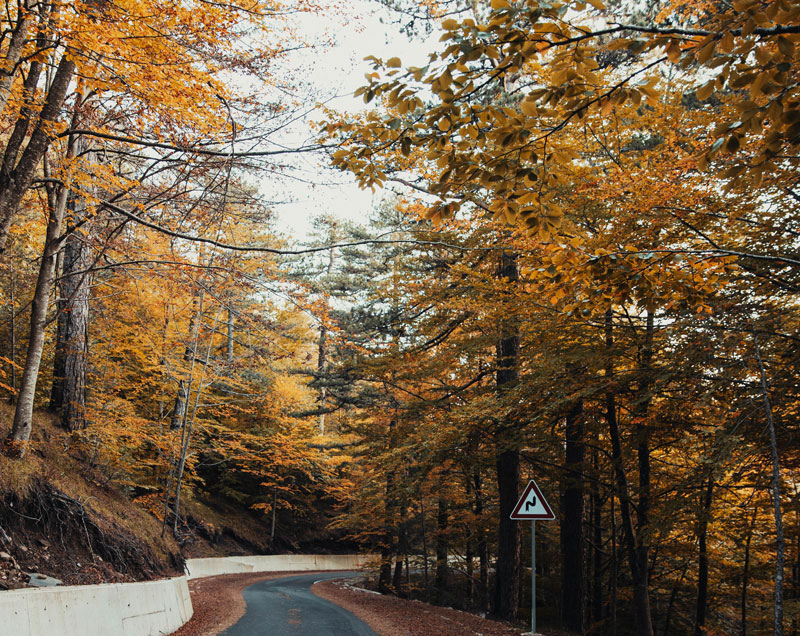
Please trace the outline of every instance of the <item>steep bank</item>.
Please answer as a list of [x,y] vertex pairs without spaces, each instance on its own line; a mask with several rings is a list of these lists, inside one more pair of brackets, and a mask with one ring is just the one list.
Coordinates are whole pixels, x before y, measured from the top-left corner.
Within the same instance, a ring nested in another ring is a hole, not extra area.
[[[352,544],[331,538],[322,524],[305,524],[303,518],[282,514],[273,540],[271,518],[241,502],[196,487],[185,493],[180,538],[177,542],[169,529],[162,533],[163,502],[156,493],[141,497],[141,489],[96,465],[85,445],[77,443],[74,436],[57,426],[55,418],[45,411],[35,414],[32,442],[24,459],[13,459],[0,454],[0,590],[56,582],[34,576],[50,577],[66,585],[158,579],[182,574],[184,558],[310,551],[322,553],[353,550]],[[3,403],[0,407],[0,436],[4,437],[10,426],[13,410]],[[333,510],[318,503],[321,518],[333,515]]]
[[[50,415],[39,413],[35,417],[34,436],[25,458],[15,460],[0,455],[0,588],[11,589],[27,586],[33,573],[52,577],[66,584],[81,584],[146,580],[177,575],[182,569],[181,547],[166,533],[163,538],[158,520],[135,504],[79,451],[70,448],[70,434],[56,427]],[[10,409],[5,405],[0,408],[0,435],[5,436],[10,419]]]

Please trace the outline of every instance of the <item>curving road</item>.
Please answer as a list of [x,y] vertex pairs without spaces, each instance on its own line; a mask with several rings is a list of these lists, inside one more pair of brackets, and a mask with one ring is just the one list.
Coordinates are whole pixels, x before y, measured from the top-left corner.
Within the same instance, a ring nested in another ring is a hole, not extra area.
[[375,632],[351,613],[338,606],[316,596],[309,589],[315,581],[341,578],[356,574],[352,572],[335,572],[322,574],[301,575],[265,581],[247,587],[243,593],[246,604],[246,613],[237,623],[221,634],[221,636],[378,636]]

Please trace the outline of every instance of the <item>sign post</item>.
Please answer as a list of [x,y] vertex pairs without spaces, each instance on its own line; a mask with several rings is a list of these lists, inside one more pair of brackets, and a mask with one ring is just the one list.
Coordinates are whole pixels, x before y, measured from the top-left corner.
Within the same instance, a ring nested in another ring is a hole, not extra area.
[[531,625],[531,630],[532,634],[536,634],[536,597],[535,574],[535,525],[536,521],[532,519],[531,524],[531,579],[532,597],[531,602],[532,606]]
[[510,517],[513,520],[531,520],[531,579],[532,595],[531,632],[536,634],[536,597],[535,574],[535,526],[536,520],[555,520],[555,515],[536,484],[534,480],[530,480],[522,495],[518,501]]

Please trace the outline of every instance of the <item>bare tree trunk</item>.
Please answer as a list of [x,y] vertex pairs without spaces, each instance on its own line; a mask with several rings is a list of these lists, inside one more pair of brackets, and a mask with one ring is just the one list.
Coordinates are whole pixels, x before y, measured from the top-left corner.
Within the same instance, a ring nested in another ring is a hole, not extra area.
[[663,636],[669,636],[670,632],[671,621],[678,592],[679,589],[685,577],[689,562],[687,559],[680,576],[673,586],[670,594],[670,598],[665,615],[664,622]]
[[780,488],[781,476],[777,438],[765,370],[755,329],[752,332],[756,356],[759,368],[764,409],[768,425],[772,463],[772,481],[771,485],[776,535],[776,555],[774,593],[773,636],[781,636],[783,632],[783,598],[785,558],[785,543],[784,539]]
[[[73,431],[85,428],[86,385],[88,358],[88,329],[91,274],[87,272],[90,265],[90,255],[85,233],[74,231],[67,236],[63,251],[62,275],[59,282],[60,295],[53,382],[51,394],[50,407],[61,411],[61,424],[65,429]],[[84,201],[72,195],[70,199],[75,221],[85,218],[86,208]]]
[[20,204],[36,176],[36,170],[50,145],[53,125],[57,120],[75,70],[75,63],[66,55],[61,58],[55,73],[36,126],[16,166],[0,185],[0,252],[4,251],[10,226]]
[[323,323],[320,328],[318,347],[318,367],[317,371],[319,380],[322,383],[319,390],[318,401],[320,412],[319,411],[318,430],[320,435],[325,435],[327,391],[327,386],[325,385],[328,366],[327,355],[327,326]]
[[445,496],[440,494],[438,501],[436,548],[436,574],[435,578],[436,596],[437,603],[441,604],[445,602],[447,596],[448,572],[448,561],[449,544],[447,535],[449,517],[447,500]]
[[744,563],[742,577],[741,610],[741,636],[747,636],[747,614],[748,590],[750,569],[751,543],[757,515],[757,507],[753,505],[753,514],[751,522],[748,526],[745,547]]
[[20,385],[12,429],[8,437],[11,453],[20,457],[24,456],[31,433],[35,393],[43,350],[50,292],[54,281],[56,260],[58,250],[62,219],[65,211],[68,188],[62,187],[55,205],[51,210],[46,235],[45,244],[31,307],[30,329],[27,354]]
[[[328,331],[326,322],[327,316],[321,322],[318,345],[318,377],[321,383],[318,399],[318,403],[320,408],[319,421],[319,432],[321,436],[325,434],[326,405],[327,397],[326,375],[328,370],[328,343],[327,341]],[[329,251],[329,258],[327,268],[327,275],[330,280],[334,266],[334,250],[332,247]],[[331,243],[335,242],[335,236],[332,228],[330,239]],[[325,301],[325,307],[328,308],[329,304],[329,299],[326,294]]]
[[[63,343],[66,349],[64,364],[63,394],[61,424],[66,429],[72,431],[86,428],[86,389],[88,358],[88,334],[90,279],[89,274],[84,274],[81,281],[77,283],[71,304],[67,311],[68,320],[63,330]],[[69,258],[74,272],[77,268],[87,269],[89,265],[89,247],[78,237],[65,253],[65,259]]]
[[600,489],[598,443],[592,451],[592,463],[594,471],[592,482],[592,513],[593,535],[593,573],[592,596],[592,620],[593,624],[599,625],[602,620],[603,607],[602,596],[603,550],[602,501]]
[[611,636],[617,636],[617,610],[618,588],[618,575],[619,567],[617,546],[618,544],[618,534],[616,516],[615,495],[613,490],[610,495],[611,544],[611,571],[609,579],[611,589],[610,592],[610,605],[609,610],[611,626]]
[[25,0],[18,4],[18,12],[8,48],[5,53],[0,76],[0,115],[4,111],[11,93],[13,84],[19,70],[18,64],[24,47],[28,38],[28,34],[33,21],[33,14],[31,10],[31,0]]
[[180,378],[173,407],[173,412],[170,425],[170,430],[177,430],[181,425],[185,418],[186,407],[189,398],[188,391],[188,384],[186,380],[182,378]]
[[270,540],[269,545],[271,551],[274,546],[275,535],[276,531],[277,507],[277,489],[273,489],[272,513],[271,518]]
[[562,620],[566,629],[581,633],[584,626],[585,587],[584,582],[584,537],[583,529],[584,495],[583,480],[584,476],[583,403],[581,399],[572,406],[566,417],[565,436],[565,457],[564,484],[562,500],[562,518],[560,524],[560,538],[562,558]]
[[[653,636],[653,631],[648,588],[648,561],[643,559],[647,554],[646,544],[640,544],[631,514],[630,493],[622,453],[621,437],[617,420],[615,395],[610,385],[606,395],[606,416],[612,448],[612,458],[622,520],[623,534],[630,564],[633,583],[633,596],[636,620],[636,636]],[[613,314],[609,309],[606,314],[606,345],[608,352],[608,360],[605,371],[609,384],[613,376],[613,368],[611,364],[611,352],[613,345]],[[646,511],[640,511],[640,521],[647,522]],[[640,460],[641,458],[641,439],[640,441]],[[640,490],[642,484],[640,475]]]
[[[519,600],[520,556],[520,523],[509,519],[520,493],[520,457],[516,442],[507,434],[516,424],[507,417],[503,427],[505,434],[498,435],[500,446],[496,461],[499,502],[498,550],[496,566],[493,607],[493,614],[502,620],[512,620],[516,617]],[[503,326],[497,349],[497,363],[496,382],[498,390],[501,394],[518,384],[520,347],[519,325],[512,316]],[[498,272],[498,278],[511,284],[515,283],[519,278],[516,254],[502,252]]]
[[423,569],[425,585],[425,593],[427,594],[429,590],[429,569],[428,548],[426,524],[426,515],[424,503],[424,497],[422,497],[420,501],[421,532],[421,536],[423,551]]
[[[392,574],[392,559],[395,552],[396,537],[395,520],[396,511],[395,488],[395,478],[394,467],[387,470],[386,479],[386,487],[384,533],[381,548],[381,563],[379,575],[379,591],[384,594],[391,592]],[[390,419],[388,434],[388,448],[394,448],[396,421]]]
[[708,523],[710,518],[714,484],[713,477],[709,477],[708,483],[705,489],[698,522],[698,575],[695,620],[694,636],[703,636],[707,633],[705,623],[708,603],[709,560],[707,546]]
[[233,308],[229,306],[227,314],[227,327],[226,350],[226,359],[229,364],[233,363],[234,357],[234,317]]
[[476,467],[473,474],[475,495],[474,502],[474,512],[476,517],[479,521],[477,541],[477,548],[479,564],[478,608],[485,612],[488,608],[489,602],[489,591],[488,574],[489,566],[488,543],[487,534],[481,521],[484,506],[483,499],[482,479],[481,475],[480,468]]
[[10,366],[11,392],[9,398],[9,402],[12,406],[16,401],[17,379],[17,364],[16,351],[17,347],[16,338],[16,310],[15,287],[13,252],[9,251],[10,283],[10,291],[9,295],[10,307],[10,317],[9,321],[10,329]]
[[654,331],[654,319],[652,311],[647,311],[645,337],[640,356],[640,372],[641,376],[636,403],[633,410],[636,423],[637,455],[639,472],[638,501],[636,506],[637,520],[636,545],[638,576],[634,576],[634,598],[637,609],[637,625],[641,636],[648,636],[653,633],[649,596],[649,559],[651,498],[650,431],[646,419],[651,400],[652,382],[652,366]]
[[[465,550],[466,572],[468,582],[467,597],[467,606],[471,608],[474,607],[476,587],[474,573],[474,539],[475,535],[473,527],[470,523],[465,523]],[[472,476],[470,467],[467,467],[465,477],[466,501],[470,502],[474,499],[473,494],[473,487]]]
[[[210,328],[208,344],[202,364],[201,371],[197,384],[192,412],[190,418],[187,410],[181,426],[181,446],[176,470],[174,503],[173,536],[177,537],[180,514],[181,487],[190,446],[193,427],[195,422],[200,398],[203,388],[203,382],[205,370],[208,366],[214,341],[213,334],[216,332],[221,308],[215,316]],[[192,358],[192,367],[195,361],[200,332],[200,322],[202,315],[202,294],[197,311],[198,319],[194,348],[195,354]],[[191,368],[189,374],[189,383],[187,387],[187,396],[191,394],[191,384],[194,373]]]
[[407,511],[406,502],[400,502],[398,520],[398,548],[395,557],[395,564],[393,578],[393,585],[395,594],[403,596],[403,589],[402,573],[404,556],[407,558],[408,550],[407,519],[406,520]]
[[[189,328],[189,339],[184,349],[183,362],[189,364],[191,370],[194,368],[194,361],[196,356],[198,336],[203,304],[203,292],[201,291],[193,298],[194,309]],[[176,430],[181,427],[186,417],[186,410],[189,398],[189,389],[191,381],[191,371],[188,378],[180,378],[174,403],[172,419],[171,418],[170,430]]]

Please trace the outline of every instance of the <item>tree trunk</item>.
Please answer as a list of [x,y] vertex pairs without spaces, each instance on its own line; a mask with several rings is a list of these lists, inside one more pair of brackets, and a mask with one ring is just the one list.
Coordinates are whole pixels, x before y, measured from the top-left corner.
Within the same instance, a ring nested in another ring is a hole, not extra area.
[[670,598],[665,615],[664,622],[663,636],[669,636],[670,632],[671,621],[678,591],[685,577],[689,562],[687,560],[682,571],[680,576],[673,586],[670,594]]
[[233,363],[234,357],[234,318],[233,307],[228,307],[227,326],[226,351],[226,359],[229,364]]
[[10,372],[11,390],[9,398],[9,404],[13,405],[16,401],[17,381],[17,363],[16,352],[17,348],[16,337],[16,297],[13,256],[13,252],[9,252],[9,268],[10,288],[9,292],[10,312],[9,324],[10,330],[10,340],[9,344],[10,350]]
[[[180,452],[175,473],[175,482],[173,516],[173,536],[178,537],[178,530],[182,482],[189,452],[193,428],[196,418],[199,402],[203,387],[204,372],[208,366],[214,341],[213,335],[216,331],[221,309],[217,313],[210,327],[208,344],[204,358],[201,362],[202,367],[199,375],[191,417],[187,414],[181,427],[181,439]],[[202,314],[203,297],[201,293],[197,311],[198,321],[194,346],[195,354],[192,358],[192,365],[189,371],[189,384],[187,388],[187,395],[191,395],[191,385],[194,374],[193,368],[195,363],[197,347],[199,342]]]
[[[514,438],[515,423],[508,414],[505,419],[499,439],[499,450],[496,460],[499,505],[498,550],[495,575],[493,614],[503,620],[512,620],[516,617],[519,599],[520,557],[520,523],[509,519],[520,493],[520,460],[518,443]],[[498,391],[501,395],[516,385],[519,378],[520,339],[518,321],[512,316],[503,323],[497,349],[497,363],[496,382]],[[516,254],[502,252],[497,278],[513,285],[518,279],[518,270]]]
[[636,543],[638,576],[634,576],[634,598],[637,610],[637,625],[642,636],[652,634],[653,630],[649,599],[649,548],[650,538],[649,517],[651,501],[650,431],[646,418],[651,400],[652,384],[652,365],[654,330],[654,319],[652,311],[647,311],[645,337],[640,356],[640,371],[641,377],[633,416],[636,423],[637,455],[639,472],[638,501],[636,506],[637,522]]
[[780,488],[781,474],[778,444],[765,370],[755,329],[753,329],[752,333],[759,370],[764,408],[768,425],[771,455],[772,459],[772,479],[771,486],[776,537],[776,556],[774,589],[773,636],[781,636],[783,632],[783,599],[785,556],[785,543],[784,539]]
[[757,515],[757,507],[753,505],[753,514],[751,522],[747,529],[747,534],[745,544],[745,551],[742,578],[741,606],[741,636],[747,636],[747,611],[751,550],[751,543]]
[[427,596],[429,589],[429,567],[427,534],[426,521],[426,514],[424,502],[424,496],[420,500],[421,536],[423,551],[423,569],[425,588],[425,592]]
[[186,406],[189,398],[188,391],[188,385],[185,379],[180,379],[173,407],[173,412],[170,425],[170,430],[177,430],[182,424],[184,420],[186,411]]
[[612,636],[617,636],[617,612],[619,563],[617,546],[618,544],[618,534],[616,517],[615,494],[612,490],[610,497],[610,515],[611,527],[610,531],[611,541],[611,570],[609,578],[610,589],[610,603],[609,612],[611,627],[610,632]]
[[482,479],[479,467],[475,467],[473,476],[474,482],[474,512],[479,524],[478,526],[477,543],[476,547],[479,561],[479,584],[477,598],[478,608],[483,611],[488,610],[488,580],[489,560],[487,534],[482,522],[483,510],[483,502]]
[[584,582],[584,544],[583,527],[584,499],[583,476],[584,448],[583,403],[580,399],[572,407],[566,416],[565,439],[565,457],[564,484],[562,500],[562,516],[560,527],[562,562],[562,621],[567,630],[582,633],[584,626],[585,587]]
[[447,560],[449,550],[447,529],[449,517],[447,500],[445,496],[440,495],[438,499],[437,524],[436,547],[436,572],[435,576],[436,602],[440,604],[444,603],[447,597],[448,571],[448,564]]
[[[326,378],[328,368],[328,331],[326,321],[328,316],[324,316],[320,326],[320,330],[318,344],[318,363],[317,376],[321,384],[318,397],[318,402],[320,410],[318,427],[320,435],[325,435],[325,429],[327,393]],[[329,258],[327,268],[327,274],[329,280],[331,276],[334,268],[334,250],[332,247],[329,251]],[[332,244],[335,240],[334,233],[332,227],[329,239]],[[324,300],[326,311],[330,301],[326,293]]]
[[[202,315],[203,299],[203,291],[193,298],[194,309],[189,328],[189,339],[184,349],[183,362],[189,365],[189,369],[193,369],[197,352],[199,329]],[[170,426],[170,430],[177,430],[182,426],[186,416],[186,410],[189,398],[189,391],[191,380],[191,370],[188,377],[180,379],[174,402],[173,412]]]
[[[88,355],[88,329],[91,276],[87,271],[90,266],[90,255],[85,234],[74,231],[67,236],[63,251],[62,275],[59,282],[59,309],[54,364],[54,376],[51,394],[50,407],[61,412],[61,424],[63,428],[73,431],[85,428],[86,386]],[[74,219],[79,220],[85,216],[86,208],[82,200],[76,200],[75,196],[69,196]]]
[[601,622],[603,617],[602,588],[603,562],[603,543],[602,508],[603,504],[600,489],[598,446],[592,451],[592,460],[594,472],[592,483],[592,512],[593,534],[593,573],[592,596],[592,623],[598,626]]
[[50,292],[54,281],[61,226],[69,190],[64,186],[59,193],[55,205],[51,208],[46,234],[45,244],[31,306],[30,328],[27,354],[20,385],[12,429],[7,439],[9,443],[11,454],[20,457],[24,456],[31,433],[35,393],[43,350]]
[[[466,572],[468,585],[467,594],[467,607],[473,608],[475,603],[475,596],[476,588],[475,581],[474,562],[475,532],[472,524],[466,522],[465,527],[465,550]],[[466,501],[470,502],[474,499],[473,492],[473,484],[471,471],[468,466],[465,477]]]
[[397,554],[395,556],[395,564],[393,578],[393,587],[396,594],[403,596],[402,592],[403,584],[402,576],[403,568],[403,560],[408,556],[408,545],[407,522],[406,516],[407,514],[407,505],[402,501],[399,507]]
[[[384,535],[381,546],[381,562],[379,574],[379,591],[385,594],[391,592],[393,556],[395,552],[395,520],[396,508],[394,480],[395,476],[394,467],[387,470],[386,479],[385,518],[384,523]],[[396,425],[396,421],[392,419],[389,423],[388,438],[388,449],[394,448],[394,441]]]
[[33,22],[33,14],[31,10],[31,0],[25,0],[18,4],[18,12],[17,19],[12,32],[8,48],[5,55],[0,73],[0,113],[4,114],[3,112],[11,94],[13,84],[19,70],[18,64],[24,47],[27,41],[30,27]]
[[[642,559],[648,555],[646,545],[640,545],[631,514],[630,493],[624,466],[620,433],[617,420],[615,395],[610,383],[613,377],[613,367],[611,363],[611,352],[613,345],[613,313],[609,309],[606,314],[606,334],[607,360],[605,372],[609,386],[606,395],[606,416],[612,448],[612,458],[622,520],[623,534],[631,570],[633,585],[633,598],[635,611],[637,636],[653,636],[653,631],[648,589],[648,562]],[[646,510],[643,518],[646,522]]]
[[694,636],[704,636],[706,632],[705,626],[708,601],[709,560],[707,546],[707,532],[711,509],[714,485],[713,477],[709,477],[708,484],[705,489],[698,523],[698,543],[699,547],[698,560],[698,575],[695,619]]
[[277,510],[277,489],[273,488],[273,499],[272,503],[270,537],[269,547],[272,551],[274,547],[275,536],[276,532]]
[[0,252],[4,251],[10,226],[20,204],[35,178],[37,169],[51,142],[50,135],[54,124],[57,120],[75,70],[75,63],[65,55],[61,59],[55,73],[37,123],[18,163],[7,179],[3,179],[0,188]]

